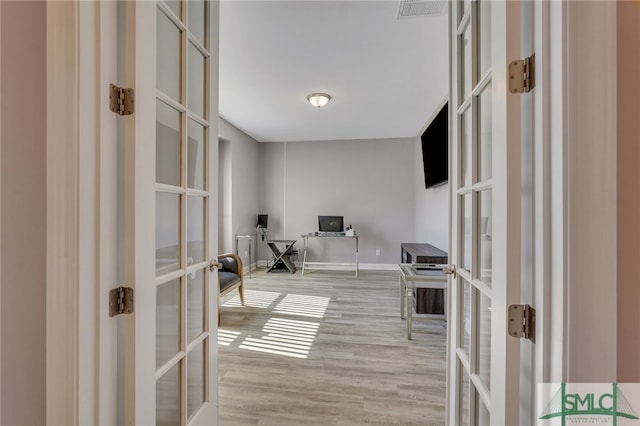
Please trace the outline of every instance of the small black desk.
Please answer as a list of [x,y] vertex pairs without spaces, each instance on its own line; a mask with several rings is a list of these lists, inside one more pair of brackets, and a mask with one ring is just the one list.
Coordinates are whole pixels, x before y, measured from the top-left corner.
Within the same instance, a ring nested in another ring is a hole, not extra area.
[[293,274],[297,270],[295,265],[290,258],[296,240],[269,240],[267,244],[273,254],[275,259],[272,265],[267,270],[267,272],[287,271]]

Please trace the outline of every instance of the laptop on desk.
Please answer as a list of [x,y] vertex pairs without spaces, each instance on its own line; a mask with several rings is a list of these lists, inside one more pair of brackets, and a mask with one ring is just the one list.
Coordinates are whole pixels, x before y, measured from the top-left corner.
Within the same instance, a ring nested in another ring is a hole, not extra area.
[[325,236],[340,236],[345,235],[344,228],[344,220],[343,216],[318,216],[319,230],[318,235]]

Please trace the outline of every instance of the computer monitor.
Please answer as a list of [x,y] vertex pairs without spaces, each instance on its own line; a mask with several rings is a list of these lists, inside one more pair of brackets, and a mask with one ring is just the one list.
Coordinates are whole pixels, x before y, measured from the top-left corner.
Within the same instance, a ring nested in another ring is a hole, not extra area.
[[268,215],[264,214],[258,214],[257,225],[257,227],[262,228],[268,228]]
[[319,228],[319,232],[344,232],[343,220],[343,216],[318,216]]

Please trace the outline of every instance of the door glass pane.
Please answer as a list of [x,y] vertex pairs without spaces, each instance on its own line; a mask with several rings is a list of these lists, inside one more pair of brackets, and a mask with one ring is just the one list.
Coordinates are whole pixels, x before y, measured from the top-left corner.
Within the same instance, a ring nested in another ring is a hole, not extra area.
[[463,0],[463,14],[468,10],[471,4],[471,0]]
[[469,108],[462,114],[461,127],[461,135],[462,139],[461,148],[461,154],[462,186],[470,186],[472,182],[472,117],[471,108]]
[[188,138],[187,155],[188,159],[187,170],[187,181],[189,188],[204,190],[205,186],[204,170],[206,157],[204,152],[205,128],[193,120],[188,120]]
[[478,318],[478,334],[477,338],[478,346],[478,374],[483,384],[485,384],[488,390],[490,389],[491,343],[491,299],[478,290],[479,297]]
[[205,257],[204,248],[204,217],[205,213],[204,208],[204,198],[196,196],[188,196],[187,215],[187,265],[189,265],[203,261]]
[[[202,342],[187,354],[187,417],[189,418],[201,407],[204,402],[204,376],[205,372],[204,359],[204,346]],[[205,344],[209,342],[204,339]]]
[[485,180],[491,178],[492,174],[492,117],[491,94],[491,85],[488,85],[483,91],[479,97],[479,109],[478,113],[480,130],[479,141],[480,146],[478,163],[480,178],[480,180]]
[[455,3],[455,7],[453,8],[457,14],[457,23],[459,24],[461,21],[463,17],[464,9],[464,0],[459,0]]
[[204,280],[203,269],[189,274],[188,273],[187,286],[187,342],[190,343],[204,331]]
[[487,408],[484,404],[482,400],[479,396],[477,396],[478,418],[478,426],[490,426],[490,414]]
[[164,2],[178,18],[181,18],[181,15],[180,0],[164,0]]
[[175,100],[180,101],[180,36],[181,32],[177,26],[158,8],[157,18],[157,88]]
[[156,182],[169,185],[180,186],[180,112],[163,102],[158,100],[156,104]]
[[191,0],[187,2],[188,10],[188,28],[196,39],[205,47],[207,47],[204,42],[205,40],[205,23],[206,19],[205,8],[205,2],[200,0]]
[[470,383],[469,376],[462,363],[458,362],[459,368],[461,372],[460,379],[460,384],[459,389],[461,393],[460,398],[461,403],[460,410],[460,425],[465,426],[471,425],[469,419],[470,413]]
[[180,245],[179,241],[180,233],[180,196],[177,194],[161,192],[156,192],[156,275],[162,275],[180,268]]
[[188,54],[188,80],[187,84],[188,88],[188,105],[189,109],[204,118],[204,109],[204,92],[205,58],[195,46],[191,43],[189,43]]
[[462,229],[461,248],[462,258],[459,264],[461,264],[463,269],[470,271],[472,262],[471,258],[472,256],[472,224],[471,220],[472,216],[472,194],[468,194],[461,196],[461,217],[463,218]]
[[482,76],[489,70],[491,63],[491,0],[483,0],[479,2],[479,57],[480,75]]
[[472,52],[471,29],[471,25],[468,23],[463,33],[459,38],[461,44],[460,49],[462,53],[460,64],[460,71],[462,87],[461,88],[461,97],[460,101],[461,103],[471,94],[472,82]]
[[156,302],[156,368],[163,365],[179,352],[180,346],[180,332],[179,328],[180,320],[180,295],[179,280],[176,279],[157,286]]
[[466,355],[469,360],[470,350],[471,322],[471,286],[469,282],[463,280],[462,287],[463,302],[461,324],[460,323],[461,331],[461,338],[462,336],[461,348]]
[[180,419],[180,369],[179,364],[176,364],[159,379],[156,381],[156,426],[175,426],[181,424]]
[[479,251],[480,269],[480,274],[478,278],[491,287],[492,279],[492,200],[492,190],[487,190],[479,193],[480,227],[481,234]]

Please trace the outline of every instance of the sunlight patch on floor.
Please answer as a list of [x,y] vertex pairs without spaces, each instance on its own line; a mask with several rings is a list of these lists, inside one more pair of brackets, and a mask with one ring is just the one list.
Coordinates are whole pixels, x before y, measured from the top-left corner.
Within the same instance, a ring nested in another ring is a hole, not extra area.
[[318,332],[319,324],[311,322],[272,317],[267,321],[262,330],[265,334],[259,338],[248,337],[240,344],[239,348],[243,349],[298,358],[307,358],[314,340]]
[[295,315],[319,318],[323,318],[329,304],[331,298],[325,297],[313,296],[294,294],[288,294],[278,304],[274,309],[274,313],[291,315]]
[[239,337],[241,333],[233,331],[218,329],[218,343],[219,345],[228,346],[235,340]]
[[[264,291],[248,290],[244,291],[245,306],[267,309],[277,298],[281,296],[281,293]],[[224,303],[223,306],[228,307],[240,307],[241,306],[239,295],[235,295]]]

